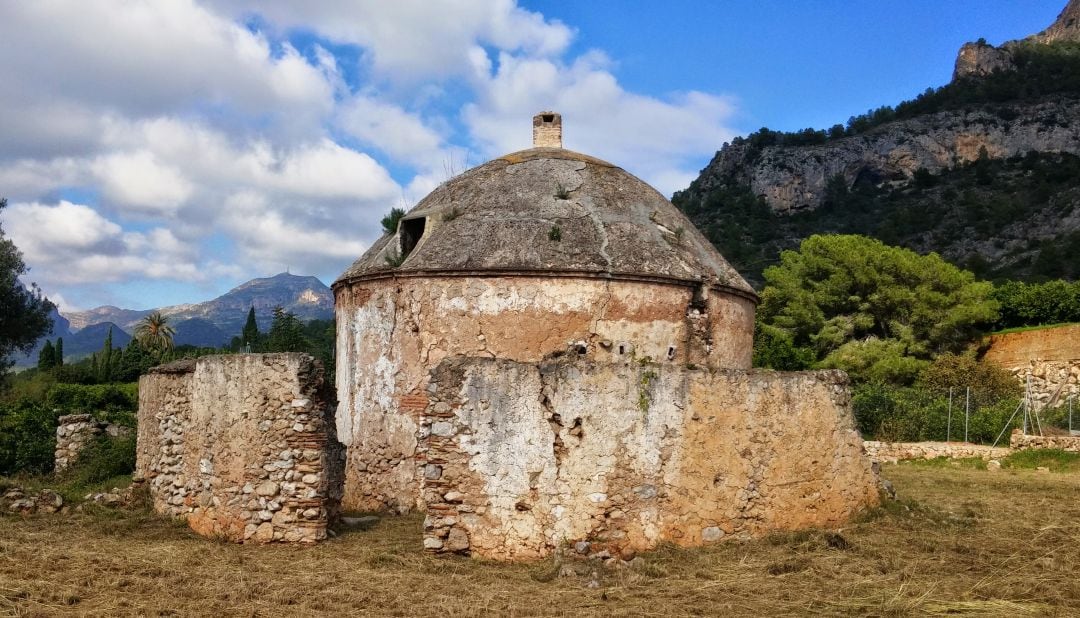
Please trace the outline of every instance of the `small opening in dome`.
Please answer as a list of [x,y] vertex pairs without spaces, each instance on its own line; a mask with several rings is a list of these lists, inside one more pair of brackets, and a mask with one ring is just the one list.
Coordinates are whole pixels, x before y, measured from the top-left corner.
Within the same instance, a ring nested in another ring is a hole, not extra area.
[[668,350],[667,351],[667,356],[668,360],[674,360],[674,359],[676,355],[676,347],[674,346],[669,346]]
[[554,115],[552,114],[543,114],[542,117],[542,121],[545,123],[550,123],[554,122]]
[[409,255],[415,247],[423,235],[426,227],[426,218],[420,217],[416,218],[403,220],[400,225],[400,233],[401,255],[403,259]]

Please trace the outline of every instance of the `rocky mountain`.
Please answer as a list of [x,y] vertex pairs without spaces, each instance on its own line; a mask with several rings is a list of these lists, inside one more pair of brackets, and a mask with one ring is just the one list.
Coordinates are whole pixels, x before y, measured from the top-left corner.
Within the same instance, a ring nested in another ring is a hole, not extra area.
[[1071,170],[1080,149],[1080,0],[1071,0],[1056,22],[1042,33],[994,48],[983,41],[967,44],[959,52],[953,82],[893,107],[885,106],[830,129],[783,133],[763,129],[724,146],[689,188],[672,198],[749,280],[760,283],[762,269],[777,261],[780,251],[815,233],[845,232],[866,234],[923,251],[937,251],[959,263],[970,264],[992,278],[1070,276],[1070,272],[1049,272],[1041,253],[1065,255],[1080,236],[1080,176],[1063,177],[1053,169],[1056,164]]
[[[190,343],[194,345],[220,345],[241,331],[249,309],[254,306],[259,327],[266,330],[271,323],[273,308],[280,306],[298,316],[301,320],[330,319],[333,314],[333,296],[331,290],[316,277],[282,273],[272,277],[255,279],[238,286],[221,296],[206,302],[163,307],[158,310],[171,320],[177,330],[176,343]],[[132,334],[139,322],[154,310],[129,310],[107,305],[82,312],[65,312],[64,316],[69,320],[72,329],[77,330],[94,323],[113,322]],[[222,339],[215,343],[207,343],[220,335]]]
[[[238,286],[218,298],[200,303],[161,307],[160,311],[169,318],[176,332],[174,338],[175,344],[214,347],[221,346],[240,333],[250,308],[255,307],[257,323],[264,332],[270,328],[274,307],[281,306],[304,321],[333,319],[333,296],[331,290],[316,277],[283,273],[272,277],[255,279]],[[154,310],[130,310],[108,305],[85,311],[59,313],[53,310],[53,329],[27,356],[16,359],[16,367],[28,367],[36,364],[39,351],[45,340],[63,337],[66,358],[78,358],[100,350],[109,328],[113,329],[114,346],[123,346],[129,342],[139,322]]]

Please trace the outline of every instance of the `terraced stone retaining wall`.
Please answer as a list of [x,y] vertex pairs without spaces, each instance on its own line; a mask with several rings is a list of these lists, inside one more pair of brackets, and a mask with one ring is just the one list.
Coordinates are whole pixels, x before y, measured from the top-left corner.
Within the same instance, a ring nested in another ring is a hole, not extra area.
[[321,364],[304,353],[212,356],[160,366],[139,380],[137,475],[147,480],[155,510],[186,520],[197,533],[238,542],[314,542],[326,538],[328,526],[337,515],[342,483],[341,448],[335,436],[333,391],[326,385]]
[[433,372],[421,414],[417,464],[426,509],[424,547],[433,552],[455,552],[496,559],[538,559],[565,545],[582,554],[624,555],[669,541],[686,547],[770,532],[838,524],[879,499],[877,480],[853,424],[846,375],[839,371],[787,373],[735,370],[710,371],[666,364],[600,363],[567,356],[563,359],[536,363],[457,357],[444,360]]

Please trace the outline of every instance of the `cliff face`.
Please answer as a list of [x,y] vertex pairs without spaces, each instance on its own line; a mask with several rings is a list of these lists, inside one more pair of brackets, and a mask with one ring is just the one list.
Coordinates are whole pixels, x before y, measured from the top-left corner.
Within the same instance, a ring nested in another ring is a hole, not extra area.
[[1031,38],[1042,43],[1050,43],[1062,41],[1080,42],[1080,0],[1070,0],[1055,22],[1047,29]]
[[1061,42],[1080,42],[1080,0],[1070,0],[1053,24],[1045,30],[1020,41],[1009,41],[997,48],[982,41],[964,44],[958,53],[953,76],[954,81],[966,77],[977,77],[989,75],[998,70],[1008,70],[1015,67],[1014,58],[1017,47],[1026,42],[1040,44],[1051,44]]
[[937,113],[908,120],[888,123],[862,134],[810,146],[769,146],[759,149],[748,143],[723,148],[703,171],[692,191],[707,192],[725,184],[749,185],[752,192],[763,197],[776,213],[790,213],[821,206],[829,182],[839,175],[849,187],[864,183],[877,185],[907,182],[921,167],[932,173],[978,159],[983,151],[992,159],[1025,154],[1030,151],[1080,153],[1080,101],[1059,98],[1034,105],[1015,105],[989,110],[981,109]]

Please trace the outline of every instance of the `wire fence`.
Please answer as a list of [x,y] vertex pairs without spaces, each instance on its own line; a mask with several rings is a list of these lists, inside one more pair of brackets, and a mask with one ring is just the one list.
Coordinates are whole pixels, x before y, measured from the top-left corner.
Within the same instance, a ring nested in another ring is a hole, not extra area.
[[[865,438],[896,442],[933,441],[959,441],[990,445],[1005,442],[1013,429],[1040,435],[1080,435],[1080,412],[1075,392],[1062,397],[1038,398],[1028,389],[1020,396],[1002,396],[986,389],[964,386],[945,389],[906,388],[869,385],[855,388],[852,405],[859,428]],[[1044,405],[1049,399],[1054,405]]]

